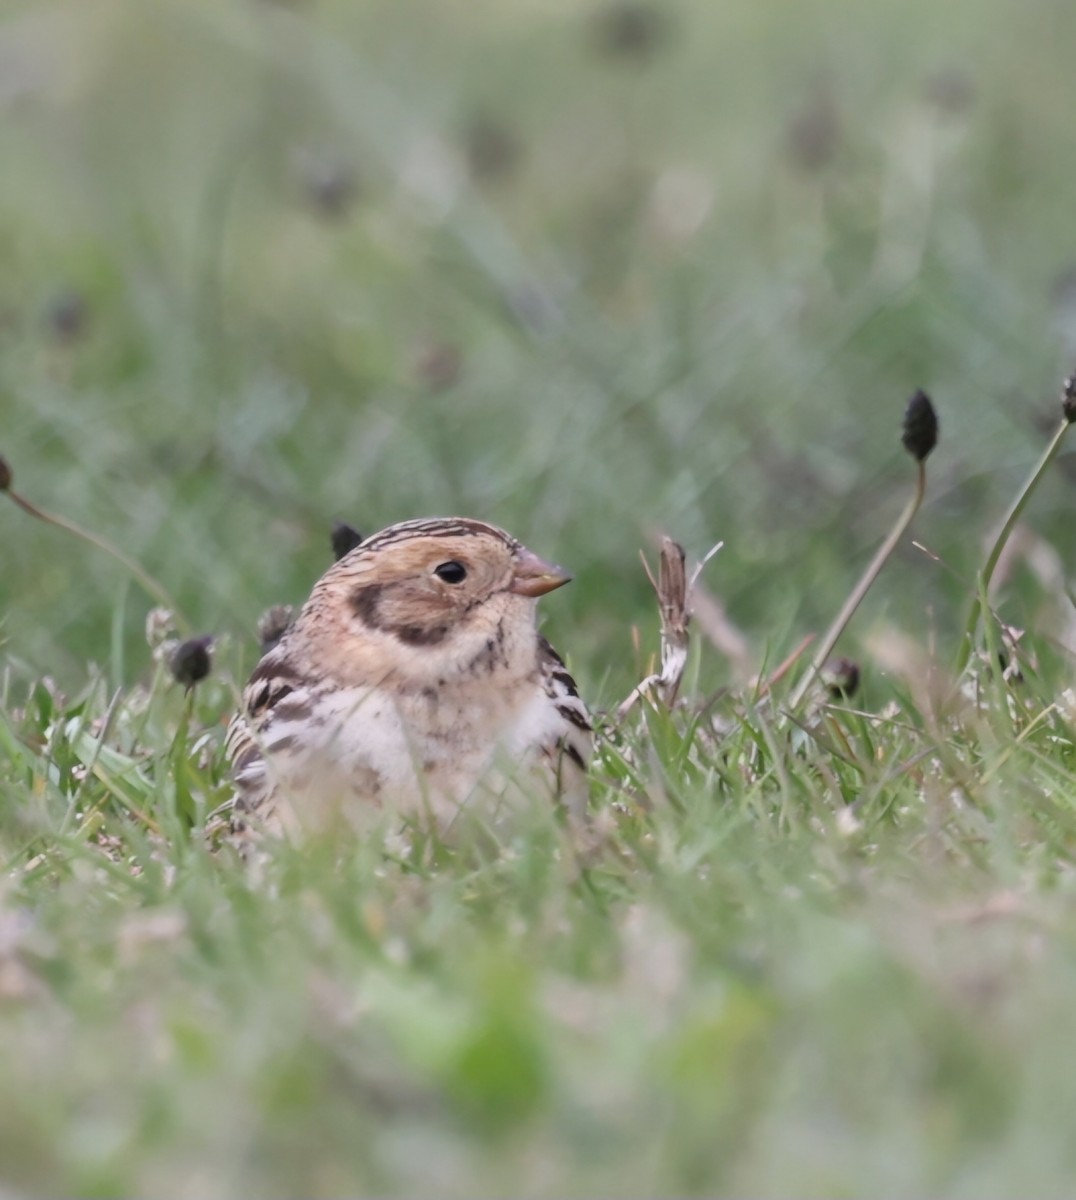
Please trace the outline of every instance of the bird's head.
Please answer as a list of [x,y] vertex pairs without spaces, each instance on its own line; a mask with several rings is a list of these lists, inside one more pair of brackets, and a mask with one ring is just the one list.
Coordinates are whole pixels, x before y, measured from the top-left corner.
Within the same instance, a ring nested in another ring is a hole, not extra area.
[[403,679],[421,679],[433,675],[437,681],[500,663],[515,670],[534,661],[537,643],[534,619],[534,600],[570,581],[568,573],[530,551],[503,530],[481,522],[459,518],[434,518],[401,523],[371,536],[336,563],[316,585],[304,614],[308,621],[331,613],[340,670],[348,674],[346,663],[351,654],[377,659]]

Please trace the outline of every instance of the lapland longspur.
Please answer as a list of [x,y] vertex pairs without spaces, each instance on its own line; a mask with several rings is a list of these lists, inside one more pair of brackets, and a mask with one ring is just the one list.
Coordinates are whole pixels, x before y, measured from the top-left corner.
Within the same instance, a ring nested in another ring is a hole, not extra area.
[[382,808],[408,816],[429,815],[444,828],[464,806],[485,796],[500,803],[509,791],[558,799],[578,817],[586,802],[585,772],[593,740],[587,711],[562,660],[536,629],[535,599],[569,581],[568,575],[492,525],[459,517],[404,521],[360,542],[324,573],[295,619],[255,668],[227,736],[236,787],[233,829],[264,828],[288,834],[361,821],[364,815]]

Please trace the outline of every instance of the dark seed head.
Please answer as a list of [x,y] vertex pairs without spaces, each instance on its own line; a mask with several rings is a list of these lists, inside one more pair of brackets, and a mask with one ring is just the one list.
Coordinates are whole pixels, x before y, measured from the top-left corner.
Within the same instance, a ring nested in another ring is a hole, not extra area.
[[935,447],[938,437],[938,421],[933,405],[928,395],[923,390],[918,390],[909,401],[904,415],[902,441],[905,448],[917,461],[922,462],[926,459]]
[[1076,372],[1064,379],[1061,399],[1064,419],[1071,424],[1076,420]]
[[349,525],[340,521],[335,521],[332,526],[330,538],[335,560],[339,561],[351,551],[362,543],[363,537],[359,532]]
[[8,491],[12,485],[13,479],[13,473],[6,459],[0,456],[0,491]]
[[595,17],[593,29],[593,41],[598,52],[612,58],[631,59],[637,61],[645,60],[661,47],[669,32],[668,15],[663,8],[646,0],[612,0]]
[[786,140],[789,156],[797,167],[809,172],[821,171],[833,160],[839,148],[841,137],[841,120],[834,99],[828,90],[820,88],[804,100],[798,110],[791,116],[786,131]]
[[71,290],[64,290],[53,297],[45,308],[44,319],[46,327],[57,341],[68,343],[76,341],[86,330],[88,319],[88,308],[84,297],[78,292]]
[[315,215],[326,221],[339,220],[347,216],[361,194],[361,181],[354,166],[332,151],[308,147],[300,150],[296,156],[297,177],[304,202]]
[[261,651],[263,655],[276,646],[292,623],[294,611],[291,605],[277,605],[268,609],[260,618],[257,625],[257,632],[260,643]]
[[414,364],[415,375],[420,383],[434,392],[444,391],[454,386],[459,380],[462,372],[463,362],[462,355],[458,348],[446,342],[432,341],[420,347],[415,355]]
[[508,177],[518,165],[521,155],[520,142],[511,128],[493,115],[480,113],[473,118],[463,131],[464,148],[469,169],[473,178],[482,181],[492,181]]
[[212,642],[212,636],[204,636],[182,642],[173,653],[169,661],[169,665],[172,675],[176,682],[182,685],[189,691],[199,682],[209,675],[211,667],[210,647]]
[[976,97],[974,82],[969,75],[958,69],[945,69],[930,76],[925,81],[924,94],[927,101],[941,113],[947,115],[957,115],[967,112],[974,104]]
[[821,672],[822,680],[831,698],[835,700],[846,700],[852,697],[858,689],[860,678],[860,669],[857,663],[847,658],[840,658],[827,663]]

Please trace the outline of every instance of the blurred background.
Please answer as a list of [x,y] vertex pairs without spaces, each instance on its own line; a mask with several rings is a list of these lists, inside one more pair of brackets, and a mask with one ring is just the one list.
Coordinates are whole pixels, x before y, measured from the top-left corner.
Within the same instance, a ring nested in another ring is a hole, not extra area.
[[[910,0],[895,6],[840,0],[311,0],[289,4],[236,0],[38,0],[0,5],[0,446],[23,493],[120,543],[166,584],[202,631],[235,631],[254,658],[253,622],[269,603],[300,600],[329,561],[328,525],[340,517],[367,531],[412,516],[457,513],[495,521],[576,571],[576,583],[544,606],[548,627],[598,701],[622,694],[636,672],[630,625],[654,626],[653,601],[636,553],[666,530],[697,556],[725,541],[704,576],[758,656],[779,656],[831,616],[903,503],[915,472],[898,439],[905,400],[919,386],[932,394],[943,426],[916,535],[942,562],[906,545],[845,640],[853,653],[868,630],[888,621],[925,640],[954,638],[986,537],[1057,422],[1059,381],[1076,362],[1076,8],[1066,0]],[[0,636],[14,672],[81,679],[88,659],[143,671],[146,599],[113,561],[0,505]],[[1038,539],[1009,572],[1006,616],[1032,623],[1068,568],[1075,460],[1069,455],[1036,496],[1029,518]]]

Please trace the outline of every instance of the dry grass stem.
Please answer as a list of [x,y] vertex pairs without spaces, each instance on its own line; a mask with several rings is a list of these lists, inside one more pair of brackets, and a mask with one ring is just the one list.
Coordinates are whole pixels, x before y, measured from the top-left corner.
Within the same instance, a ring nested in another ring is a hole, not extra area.
[[829,658],[838,640],[887,561],[910,526],[924,498],[926,485],[925,462],[937,445],[939,430],[938,420],[931,398],[921,389],[915,392],[906,406],[903,421],[902,446],[916,460],[917,470],[915,487],[912,495],[893,528],[877,552],[824,636],[810,666],[792,693],[789,703],[790,711],[798,708]]
[[1071,423],[1068,407],[1064,409],[1062,420],[1052,439],[1015,499],[1001,525],[982,570],[980,595],[975,596],[971,604],[956,662],[956,675],[960,675],[967,666],[973,652],[975,635],[982,612],[982,602],[979,596],[988,594],[992,579],[1003,551],[1021,515],[1037,486],[1058,454]]
[[898,543],[909,527],[921,504],[925,491],[926,478],[923,462],[919,461],[915,491],[898,520],[868,566],[824,637],[808,669],[793,692],[788,704],[789,710],[795,710],[803,701],[812,683],[830,656],[838,640]]
[[815,639],[815,634],[807,634],[798,645],[778,666],[765,680],[759,675],[752,682],[751,687],[758,699],[765,697],[771,689],[779,683],[806,651]]
[[671,707],[675,704],[686,665],[689,645],[689,588],[686,571],[686,555],[681,545],[668,537],[663,537],[656,581],[645,558],[641,555],[644,568],[657,595],[661,625],[661,669],[643,680],[618,708],[618,716],[624,716],[641,696],[657,688],[666,706]]
[[693,582],[690,589],[691,605],[691,615],[701,633],[729,663],[737,682],[748,683],[755,675],[754,663],[747,637],[729,617],[722,601],[700,582]]
[[24,497],[11,486],[11,471],[6,461],[0,458],[0,491],[5,492],[16,505],[33,518],[56,528],[62,529],[110,556],[127,570],[148,595],[171,612],[184,631],[189,632],[190,625],[167,590],[137,562],[109,540],[84,528],[71,520],[40,508]]

